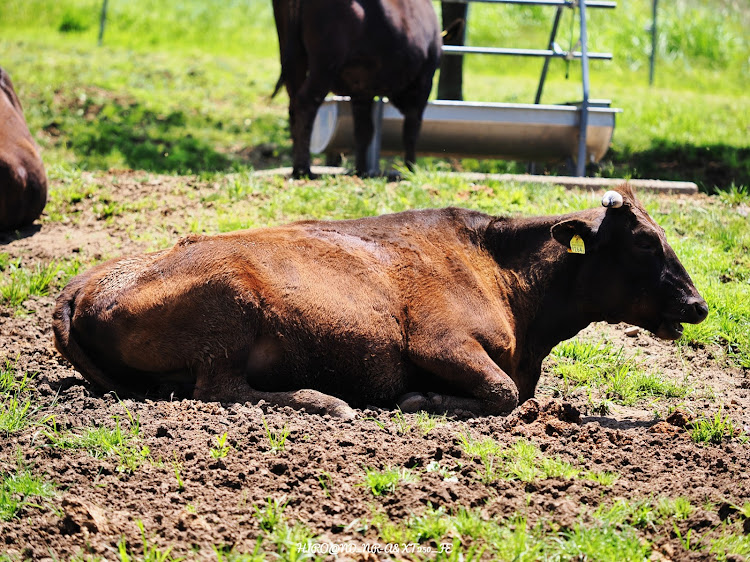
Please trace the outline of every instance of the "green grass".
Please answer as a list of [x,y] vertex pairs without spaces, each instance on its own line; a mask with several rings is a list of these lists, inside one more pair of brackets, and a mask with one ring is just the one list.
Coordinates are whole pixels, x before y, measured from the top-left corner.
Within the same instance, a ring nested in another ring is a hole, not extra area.
[[435,416],[423,411],[417,413],[412,416],[407,416],[399,409],[391,419],[395,426],[398,434],[406,434],[414,430],[419,432],[423,436],[427,436],[432,430],[446,423],[446,416]]
[[130,550],[124,537],[118,543],[118,552],[121,562],[180,562],[186,558],[182,557],[174,557],[171,553],[171,546],[163,550],[149,543],[142,521],[138,520],[136,523],[141,533],[142,541],[141,554],[137,555]]
[[426,552],[417,558],[421,560],[473,560],[488,556],[493,559],[522,561],[587,559],[613,562],[623,560],[641,561],[648,558],[651,552],[651,545],[637,537],[636,529],[628,525],[613,527],[602,525],[585,526],[577,523],[571,530],[555,531],[542,522],[532,526],[526,518],[517,515],[506,519],[488,519],[478,510],[458,509],[452,513],[440,508],[428,506],[421,515],[414,515],[403,521],[393,522],[384,513],[375,513],[369,524],[377,530],[380,539],[385,543],[411,544],[426,545]]
[[602,504],[593,512],[593,517],[607,525],[617,526],[625,524],[638,528],[655,528],[669,520],[674,521],[686,520],[695,509],[690,500],[684,497],[671,498],[667,497],[661,497],[655,500],[651,499],[633,500],[617,499],[610,505]]
[[720,444],[726,440],[730,440],[739,434],[739,430],[735,428],[734,423],[728,415],[724,415],[721,408],[712,416],[704,416],[692,422],[690,432],[692,440],[697,443]]
[[16,468],[13,472],[0,472],[0,520],[8,521],[16,517],[27,507],[43,507],[47,500],[55,495],[55,487],[53,483],[40,477],[33,475],[29,469],[23,463],[19,456]]
[[26,266],[21,258],[10,259],[9,254],[0,254],[0,272],[2,272],[2,281],[0,281],[0,303],[20,311],[24,302],[32,296],[47,296],[52,292],[63,287],[67,281],[79,272],[81,265],[79,260],[75,258],[59,261],[53,261]]
[[33,388],[30,384],[34,375],[27,372],[19,373],[15,362],[8,359],[0,359],[0,432],[7,436],[21,431],[32,425],[44,423],[45,419],[41,414],[44,410],[33,395]]
[[563,395],[567,395],[574,389],[581,388],[595,390],[608,399],[618,404],[631,405],[643,400],[657,398],[685,398],[692,389],[685,383],[679,383],[663,378],[660,374],[647,372],[644,361],[640,361],[633,355],[626,354],[624,348],[615,348],[612,344],[604,342],[594,343],[575,338],[561,343],[553,349],[552,356],[555,360],[551,371],[561,379],[559,390]]
[[[262,533],[257,542],[255,551],[248,559],[252,560],[261,559],[262,551],[271,552],[280,559],[292,561],[310,559],[310,548],[315,538],[309,529],[299,522],[290,525],[283,513],[288,505],[286,500],[282,501],[269,497],[263,505],[254,507],[254,514],[259,523]],[[237,558],[230,555],[229,560],[245,560],[245,558]],[[273,545],[273,550],[266,545]]]
[[401,483],[412,482],[418,478],[413,472],[406,468],[392,467],[385,468],[384,470],[378,470],[373,468],[365,467],[365,476],[362,485],[368,488],[375,497],[395,492],[398,487]]
[[113,457],[117,459],[116,471],[121,472],[134,472],[150,457],[150,452],[147,446],[140,444],[140,423],[137,417],[133,416],[123,404],[127,417],[127,421],[118,415],[112,415],[113,424],[108,425],[98,424],[94,427],[84,428],[78,431],[61,432],[55,427],[45,433],[51,445],[56,448],[78,450],[85,450],[93,457],[99,459]]
[[479,440],[473,438],[468,434],[461,434],[458,439],[465,453],[470,456],[479,458],[484,469],[480,479],[486,484],[498,479],[517,480],[524,482],[531,482],[542,479],[554,478],[571,479],[582,479],[594,481],[606,486],[613,484],[619,476],[610,472],[601,472],[585,471],[557,457],[553,458],[544,455],[536,445],[523,439],[517,441],[509,447],[504,447],[496,441],[490,438]]
[[254,506],[254,516],[258,519],[261,529],[268,532],[272,532],[282,525],[284,521],[283,514],[288,502],[286,501],[281,502],[275,498],[268,497],[264,505],[260,506]]

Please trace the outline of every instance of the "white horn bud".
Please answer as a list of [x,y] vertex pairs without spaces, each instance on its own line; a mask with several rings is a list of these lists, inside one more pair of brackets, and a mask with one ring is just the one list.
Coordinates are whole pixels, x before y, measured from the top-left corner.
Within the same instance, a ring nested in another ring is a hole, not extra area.
[[615,191],[607,191],[604,195],[602,199],[602,206],[609,208],[620,208],[623,204],[623,196],[619,192]]

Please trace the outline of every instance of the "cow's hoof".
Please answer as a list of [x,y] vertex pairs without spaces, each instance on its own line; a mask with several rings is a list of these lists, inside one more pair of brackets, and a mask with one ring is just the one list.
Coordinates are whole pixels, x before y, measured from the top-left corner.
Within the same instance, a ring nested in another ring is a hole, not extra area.
[[412,392],[401,396],[398,402],[398,406],[401,411],[405,413],[414,413],[428,408],[432,404],[426,395],[416,392]]
[[327,409],[327,413],[331,416],[343,420],[353,420],[357,418],[356,410],[347,405],[336,405]]
[[292,173],[292,179],[306,179],[313,180],[318,179],[321,175],[313,173],[309,168],[305,169],[294,169]]
[[385,175],[387,183],[388,182],[400,182],[403,178],[401,173],[397,171],[393,170],[390,171],[388,171]]

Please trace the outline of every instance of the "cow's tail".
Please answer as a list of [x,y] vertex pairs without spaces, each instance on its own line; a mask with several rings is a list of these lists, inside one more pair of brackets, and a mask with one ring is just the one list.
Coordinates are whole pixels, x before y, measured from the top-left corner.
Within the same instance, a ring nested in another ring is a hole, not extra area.
[[279,42],[281,69],[275,88],[270,97],[273,99],[285,84],[290,73],[290,65],[296,60],[301,43],[301,0],[273,0],[273,8]]
[[83,282],[81,278],[71,280],[57,299],[55,309],[53,313],[53,324],[54,342],[57,349],[84,377],[88,381],[103,391],[114,391],[120,395],[133,394],[133,389],[124,387],[120,380],[106,373],[81,346],[76,338],[72,323],[72,319],[75,312],[76,299]]
[[462,33],[466,22],[465,18],[457,18],[450,23],[441,33],[441,38],[442,36],[444,42],[449,42],[454,40],[457,35]]
[[275,98],[275,97],[281,89],[285,82],[284,74],[282,68],[282,71],[279,77],[273,92],[270,97],[271,99]]

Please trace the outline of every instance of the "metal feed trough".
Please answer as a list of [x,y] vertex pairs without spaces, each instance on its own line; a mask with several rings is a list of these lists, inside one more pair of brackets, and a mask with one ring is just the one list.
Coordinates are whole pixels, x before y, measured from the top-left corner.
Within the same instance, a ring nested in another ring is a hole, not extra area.
[[[562,158],[576,159],[578,152],[580,109],[577,105],[544,105],[435,101],[427,105],[417,148],[419,155],[512,159],[535,161],[556,160]],[[311,140],[311,152],[335,154],[347,151],[354,146],[353,119],[349,97],[331,97],[326,100],[318,111]],[[586,161],[598,162],[607,151],[615,125],[615,114],[621,110],[609,108],[607,102],[595,107],[591,100],[588,110],[588,122],[585,139]],[[381,155],[403,154],[402,131],[403,115],[389,103],[384,103],[381,125]]]
[[[499,4],[545,5],[557,7],[547,49],[516,49],[456,46],[443,46],[443,55],[483,54],[545,57],[534,104],[519,104],[441,101],[430,102],[425,110],[417,150],[420,155],[514,159],[537,161],[571,159],[576,162],[576,175],[584,176],[586,162],[598,162],[607,151],[615,125],[615,115],[622,110],[609,107],[609,101],[589,99],[588,59],[612,59],[611,53],[589,53],[587,47],[586,8],[615,8],[616,2],[592,0],[584,2],[564,0],[462,0]],[[344,97],[328,97],[319,109],[313,128],[311,151],[333,156],[351,150],[354,145],[353,121],[349,99]],[[582,101],[560,105],[542,105],[540,101],[551,58],[580,59],[582,71]],[[375,106],[373,117],[375,133],[368,152],[368,171],[378,173],[380,153],[388,155],[404,153],[401,137],[402,115],[392,106],[381,99]],[[580,51],[564,51],[555,41],[564,8],[579,9]]]

